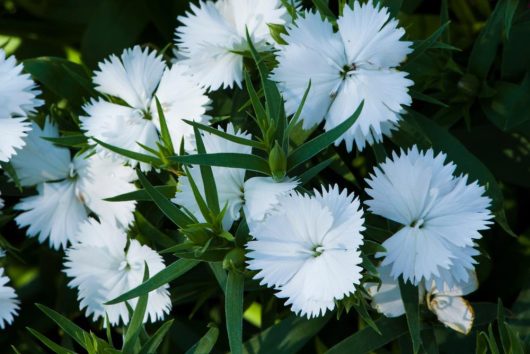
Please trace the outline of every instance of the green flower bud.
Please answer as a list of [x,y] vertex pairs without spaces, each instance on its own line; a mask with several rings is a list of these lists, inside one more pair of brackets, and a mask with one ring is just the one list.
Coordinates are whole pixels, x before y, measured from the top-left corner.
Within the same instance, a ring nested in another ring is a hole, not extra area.
[[283,150],[276,141],[274,148],[270,151],[269,158],[269,166],[273,177],[275,181],[280,181],[284,178],[286,174],[287,162],[286,156]]
[[225,270],[238,269],[244,269],[245,255],[245,251],[241,248],[234,248],[226,254],[225,258],[223,260],[223,267]]

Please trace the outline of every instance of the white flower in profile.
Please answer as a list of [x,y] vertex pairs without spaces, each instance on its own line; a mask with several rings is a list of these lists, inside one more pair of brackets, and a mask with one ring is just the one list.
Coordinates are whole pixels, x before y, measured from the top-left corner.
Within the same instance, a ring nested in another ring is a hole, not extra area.
[[234,84],[240,87],[243,79],[243,57],[240,52],[249,50],[246,35],[246,29],[254,45],[258,51],[271,49],[273,41],[267,24],[285,24],[288,15],[280,0],[219,0],[215,2],[209,1],[199,1],[198,6],[191,3],[191,10],[177,19],[183,24],[177,28],[175,35],[181,61],[190,67],[190,71],[201,85],[213,91],[223,88],[232,88]]
[[398,21],[390,18],[387,8],[377,6],[370,1],[363,5],[355,0],[353,9],[346,5],[343,14],[337,19],[338,32],[334,32],[332,24],[322,18],[320,14],[307,11],[299,17],[293,25],[287,26],[287,34],[283,37],[288,44],[280,47],[277,59],[279,63],[270,77],[278,83],[286,104],[285,108],[288,114],[293,114],[297,111],[310,80],[311,87],[301,114],[304,129],[308,129],[324,120],[326,131],[334,128],[352,115],[360,103],[364,100],[363,110],[355,123],[336,143],[345,142],[348,151],[352,150],[354,141],[360,151],[367,144],[382,141],[383,135],[389,135],[397,126],[403,107],[412,104],[408,89],[414,83],[406,78],[407,73],[395,70],[411,51],[412,42],[399,40],[406,32],[398,26]]
[[476,182],[468,184],[467,176],[454,176],[456,166],[452,163],[444,164],[447,155],[441,153],[435,156],[432,148],[423,153],[415,146],[406,152],[396,153],[378,166],[367,181],[369,188],[365,190],[372,199],[366,202],[371,212],[403,225],[401,229],[382,244],[386,251],[382,265],[391,267],[390,275],[397,279],[400,276],[416,285],[422,281],[430,281],[445,275],[447,270],[454,269],[450,272],[455,281],[463,280],[467,271],[473,269],[475,262],[472,257],[477,254],[474,241],[482,236],[479,231],[488,229],[492,215],[488,208],[492,200],[484,195],[485,189]]
[[313,196],[299,194],[295,192],[279,198],[279,202],[271,214],[250,231],[255,240],[248,242],[248,269],[258,271],[254,279],[264,278],[260,283],[279,291],[275,296],[287,299],[286,305],[292,305],[292,311],[308,318],[320,316],[335,307],[335,302],[354,292],[356,284],[360,284],[361,274],[361,256],[359,248],[363,241],[363,213],[358,199],[335,186],[328,189],[322,188],[322,192],[315,190]]
[[[81,309],[86,309],[86,316],[95,321],[108,315],[110,325],[126,324],[130,321],[128,309],[125,303],[110,305],[105,305],[105,303],[140,285],[143,281],[146,263],[151,277],[165,268],[164,260],[157,252],[133,239],[128,240],[125,230],[105,221],[100,223],[94,219],[90,218],[81,225],[76,241],[71,247],[66,250],[65,272],[68,277],[72,278],[68,285],[72,288],[77,288]],[[149,293],[146,313],[143,322],[154,322],[162,319],[171,311],[171,300],[169,295],[167,284]],[[126,301],[134,309],[137,303],[138,298]]]
[[[98,65],[100,70],[96,72],[93,80],[99,93],[117,98],[111,102],[101,98],[93,100],[84,106],[86,116],[80,117],[82,129],[90,136],[114,146],[136,152],[147,153],[139,144],[155,149],[159,140],[158,132],[160,125],[155,97],[160,101],[174,146],[178,147],[183,137],[186,142],[194,130],[182,119],[205,122],[206,118],[205,114],[210,102],[203,89],[187,74],[188,69],[180,63],[174,64],[169,69],[157,53],[136,46],[131,49],[126,49],[119,58],[113,55]],[[141,163],[142,170],[149,170],[151,166]],[[125,159],[134,166],[138,163],[131,159]],[[98,145],[98,151],[108,151]]]
[[[220,209],[227,208],[223,220],[223,228],[228,231],[233,223],[240,218],[240,211],[243,206],[249,223],[263,220],[266,214],[277,202],[277,198],[296,188],[297,182],[287,178],[281,182],[276,182],[270,177],[253,177],[245,181],[245,170],[241,169],[220,167],[212,167],[212,172],[216,185]],[[217,153],[232,153],[251,154],[252,147],[239,144],[210,133],[202,133],[202,138],[206,153],[212,154]],[[201,222],[205,221],[196,200],[188,176],[181,176],[179,180],[179,187],[173,202],[184,207]],[[189,172],[204,200],[205,192],[200,167],[195,166],[188,168]],[[228,124],[226,130],[218,129],[222,131],[242,138],[251,139],[251,134],[236,131],[232,124]]]
[[16,149],[22,148],[25,143],[24,138],[31,128],[31,124],[27,119],[28,114],[35,112],[35,108],[42,105],[43,101],[36,98],[40,93],[30,75],[22,73],[23,69],[22,63],[18,65],[14,56],[7,57],[5,51],[0,48],[0,161],[5,162],[9,161],[10,157],[16,153]]
[[[441,323],[454,330],[464,334],[468,334],[472,327],[474,319],[474,312],[469,302],[462,297],[475,291],[478,287],[478,281],[474,271],[468,271],[465,281],[454,282],[452,278],[448,279],[450,283],[443,281],[442,277],[438,283],[433,281],[420,283],[418,290],[420,298],[420,302],[426,302],[428,309],[433,312]],[[372,298],[372,307],[387,317],[398,317],[405,314],[404,304],[401,295],[398,280],[391,276],[389,266],[380,266],[378,269],[380,276],[381,284],[375,283],[366,283],[365,287],[367,291]]]
[[18,312],[19,308],[19,302],[16,295],[15,290],[11,287],[7,285],[9,279],[4,274],[4,268],[0,268],[0,329],[4,329],[7,324],[11,324]]
[[42,243],[48,240],[51,247],[57,249],[74,240],[79,225],[86,220],[91,212],[108,221],[125,227],[133,221],[135,202],[108,202],[103,199],[137,190],[133,182],[135,178],[134,170],[111,158],[86,152],[71,159],[70,150],[56,146],[41,137],[59,137],[57,126],[47,121],[42,130],[35,122],[28,137],[26,146],[15,155],[11,162],[23,187],[36,186],[38,195],[23,198],[14,208],[23,212],[14,219],[20,227],[28,227],[27,235],[38,239]]

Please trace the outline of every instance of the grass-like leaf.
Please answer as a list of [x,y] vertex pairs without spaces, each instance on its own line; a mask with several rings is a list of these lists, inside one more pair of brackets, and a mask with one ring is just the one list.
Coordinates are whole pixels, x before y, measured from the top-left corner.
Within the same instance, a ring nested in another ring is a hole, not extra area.
[[[108,198],[104,199],[106,201],[113,202],[136,201],[153,201],[149,194],[145,189],[140,189],[135,191]],[[167,198],[171,198],[175,196],[176,190],[176,186],[168,185],[163,185],[161,186],[152,186],[155,190]]]
[[141,284],[137,287],[129,291],[106,303],[108,305],[116,304],[122,302],[144,295],[176,279],[187,272],[200,263],[199,261],[186,259],[181,259],[174,262],[161,271],[157,273]]
[[160,123],[160,133],[161,139],[164,144],[165,148],[174,153],[174,148],[171,136],[168,128],[167,123],[164,112],[160,103],[157,97],[155,95],[155,99],[157,110],[158,115]]
[[[218,194],[216,184],[212,170],[211,166],[201,165],[200,170],[204,188],[204,192],[207,204],[209,209],[216,215],[220,213]],[[196,141],[197,150],[199,154],[205,154],[207,153],[200,133],[198,128],[194,127],[194,130]]]
[[35,305],[47,316],[51,319],[67,334],[73,339],[82,347],[86,349],[85,339],[85,335],[89,335],[89,333],[84,331],[84,330],[68,319],[54,310],[40,304]]
[[[148,293],[143,294],[145,295],[140,296],[139,300],[138,300],[132,316],[129,323],[125,334],[123,348],[122,352],[125,354],[134,353],[134,347],[139,338],[139,334],[142,327],[143,322],[147,308],[148,302]],[[149,270],[146,262],[145,267],[143,279],[143,283],[149,279]]]
[[214,346],[217,341],[219,334],[219,329],[216,327],[211,327],[207,332],[194,346],[187,350],[185,354],[207,354],[211,352]]
[[413,352],[418,354],[422,345],[421,334],[421,325],[419,307],[419,301],[418,288],[409,282],[404,282],[400,276],[399,281],[400,292],[404,304],[409,331],[413,345]]
[[243,310],[244,276],[231,270],[231,272],[229,272],[226,284],[225,301],[226,323],[230,348],[232,354],[242,354],[243,352],[242,334],[243,318]]
[[159,191],[153,187],[146,177],[139,171],[137,173],[140,181],[143,186],[153,201],[166,216],[174,223],[179,227],[183,228],[189,224],[194,222],[173,203]]
[[35,337],[48,348],[57,354],[75,354],[75,352],[61,346],[57,344],[39,332],[31,328],[27,327],[26,329]]
[[423,53],[434,46],[439,38],[440,38],[447,28],[450,22],[447,22],[442,25],[425,40],[421,42],[415,47],[413,52],[409,55],[406,62],[403,66],[404,70],[407,70],[407,67],[417,59],[422,56]]
[[212,154],[206,154],[186,155],[169,157],[169,160],[174,162],[183,164],[202,165],[225,167],[244,169],[257,172],[268,175],[270,172],[268,162],[264,159],[258,156],[238,153],[214,153]]
[[263,150],[266,150],[263,144],[257,141],[240,137],[235,135],[230,134],[223,131],[195,121],[183,120],[183,121],[192,126],[199,129],[227,140],[234,142],[238,144],[249,146]]
[[156,353],[158,348],[161,344],[164,338],[171,327],[175,319],[171,319],[166,322],[156,331],[154,335],[149,338],[145,343],[140,350],[138,354],[149,354]]
[[358,118],[362,110],[365,101],[362,101],[353,114],[347,119],[336,127],[303,144],[294,150],[288,157],[288,170],[290,171],[299,165],[305,162],[335,142],[339,138],[349,129],[351,128]]
[[146,163],[152,165],[156,167],[162,166],[162,161],[158,157],[150,155],[143,154],[120,148],[106,143],[93,137],[91,139],[98,143],[98,144],[111,151],[122,156],[141,162]]

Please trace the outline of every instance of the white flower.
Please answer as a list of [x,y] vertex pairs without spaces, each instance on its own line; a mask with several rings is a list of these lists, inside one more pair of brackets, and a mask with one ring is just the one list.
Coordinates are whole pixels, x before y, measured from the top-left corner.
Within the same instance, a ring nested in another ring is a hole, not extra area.
[[29,226],[27,233],[29,237],[37,237],[42,244],[48,239],[51,247],[57,249],[74,240],[80,224],[87,219],[90,212],[95,213],[100,218],[126,227],[132,222],[135,205],[135,201],[121,202],[108,202],[103,199],[134,191],[136,188],[133,183],[135,176],[133,169],[122,165],[119,161],[96,154],[83,153],[71,159],[69,149],[59,148],[41,137],[58,137],[58,128],[47,120],[43,129],[34,123],[26,145],[11,161],[23,186],[37,186],[37,195],[22,199],[14,208],[23,212],[15,218],[20,227]]
[[250,50],[249,49],[246,37],[246,29],[254,45],[259,52],[272,48],[269,44],[273,42],[269,29],[268,24],[284,24],[288,15],[280,0],[219,0],[215,2],[209,1],[200,1],[198,6],[191,4],[191,11],[177,18],[183,24],[176,29],[176,41],[180,51],[181,61],[190,67],[190,71],[199,83],[213,91],[222,88],[232,88],[234,84],[241,87],[243,76],[243,57],[239,52]]
[[277,57],[279,64],[271,76],[277,82],[286,102],[286,112],[293,115],[296,111],[311,80],[311,87],[301,115],[305,130],[325,120],[325,130],[331,130],[352,115],[360,103],[364,100],[363,110],[354,125],[340,138],[336,141],[337,146],[343,139],[349,152],[353,149],[353,141],[361,151],[367,143],[381,142],[384,135],[389,135],[398,123],[403,107],[412,104],[408,89],[414,83],[406,78],[407,74],[395,69],[411,51],[411,42],[399,41],[405,32],[398,24],[397,20],[391,19],[387,9],[376,6],[370,1],[363,5],[356,1],[353,8],[345,5],[343,15],[337,19],[338,32],[334,32],[331,23],[322,19],[320,14],[307,11],[297,19],[295,24],[287,27],[287,35],[283,37],[288,44],[281,47]]
[[[109,102],[101,98],[94,100],[84,106],[86,116],[80,117],[82,129],[90,136],[112,145],[136,152],[147,153],[138,143],[157,150],[159,122],[155,96],[159,99],[164,112],[170,134],[176,149],[183,138],[188,139],[193,129],[181,119],[205,122],[205,113],[210,101],[203,91],[187,73],[187,68],[181,64],[174,64],[170,69],[155,52],[135,46],[131,49],[126,49],[119,58],[113,55],[101,63],[94,77],[95,88],[101,93],[115,97],[121,100],[123,104]],[[151,166],[141,163],[141,168],[148,171]],[[137,162],[131,159],[125,159],[135,166]],[[106,151],[102,147],[98,146],[98,151]]]
[[[468,271],[466,280],[455,282],[450,278],[451,285],[442,279],[438,282],[431,281],[426,283],[422,282],[418,290],[420,298],[420,302],[426,302],[428,309],[433,312],[441,323],[463,334],[468,334],[472,327],[474,319],[474,311],[470,304],[462,297],[475,291],[478,287],[478,281],[474,271]],[[382,266],[378,268],[381,280],[381,284],[373,283],[366,283],[365,288],[372,298],[372,307],[387,317],[397,317],[405,314],[404,304],[401,297],[398,280],[391,276],[389,266]]]
[[[95,321],[108,315],[109,321],[112,325],[117,325],[121,322],[125,324],[129,323],[129,314],[126,304],[105,305],[105,303],[142,284],[146,263],[151,277],[165,268],[163,259],[157,252],[133,239],[128,241],[126,231],[107,222],[100,223],[91,218],[81,225],[76,241],[66,252],[65,273],[73,279],[68,283],[71,288],[77,287],[81,310],[86,308],[86,316]],[[162,319],[170,312],[171,304],[168,289],[167,284],[149,293],[148,303],[144,322],[154,322]],[[129,305],[134,309],[138,300],[134,299],[128,301]]]
[[0,161],[5,162],[9,161],[10,157],[16,153],[16,149],[21,149],[24,145],[24,138],[30,129],[31,124],[26,119],[27,115],[34,112],[36,107],[40,106],[43,102],[35,97],[40,94],[29,74],[22,74],[23,66],[17,63],[14,56],[6,57],[4,50],[0,48]]
[[[227,208],[223,221],[223,227],[227,230],[230,228],[234,221],[239,219],[240,215],[240,210],[243,203],[243,190],[245,170],[232,168],[218,167],[211,167],[216,185],[220,209]],[[233,153],[250,154],[252,149],[251,147],[235,143],[213,134],[207,133],[203,133],[202,138],[206,152],[210,154],[217,153]],[[195,198],[187,175],[179,178],[179,187],[173,202],[184,207],[196,217],[199,221],[205,222]],[[199,166],[189,167],[191,176],[202,196],[205,198],[204,186]],[[226,130],[219,129],[229,134],[238,136],[243,138],[250,139],[250,134],[236,131],[232,124],[228,124]]]
[[291,305],[294,312],[303,316],[314,317],[321,315],[334,308],[336,300],[340,300],[355,290],[355,285],[359,284],[361,276],[361,259],[359,247],[364,241],[360,232],[364,230],[363,223],[363,215],[359,201],[345,190],[341,192],[337,186],[315,191],[315,196],[303,195],[293,192],[288,196],[279,197],[279,202],[272,213],[250,233],[255,239],[247,244],[249,261],[248,269],[257,270],[256,279],[263,278],[261,283],[278,290],[277,297],[288,299],[286,304]]
[[473,249],[475,240],[481,237],[479,231],[487,229],[492,216],[488,208],[491,202],[489,198],[484,196],[485,189],[476,182],[468,184],[467,176],[454,176],[456,166],[452,163],[444,164],[447,155],[441,153],[435,156],[432,148],[422,153],[415,147],[399,155],[395,153],[377,168],[367,181],[370,187],[365,191],[372,199],[366,202],[372,212],[404,226],[382,244],[387,251],[382,266],[391,266],[391,275],[396,279],[402,275],[404,279],[417,285],[421,280],[433,280],[443,275],[447,269],[454,269],[451,273],[457,280],[462,278],[462,274],[473,268],[474,261],[472,257],[477,254]]
[[4,329],[6,324],[11,324],[14,318],[17,314],[19,309],[19,302],[16,294],[13,288],[6,285],[9,280],[4,274],[4,269],[0,267],[0,329]]

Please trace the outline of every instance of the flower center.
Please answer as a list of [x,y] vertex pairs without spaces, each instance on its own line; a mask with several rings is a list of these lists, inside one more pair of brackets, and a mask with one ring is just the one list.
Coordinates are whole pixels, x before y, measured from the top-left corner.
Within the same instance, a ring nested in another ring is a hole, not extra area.
[[354,63],[353,63],[349,65],[344,65],[340,73],[340,77],[344,80],[348,76],[352,74],[353,72],[357,70],[357,65]]
[[324,251],[325,250],[323,246],[321,245],[314,245],[311,251],[312,251],[312,254],[315,258],[320,256]]
[[423,227],[425,221],[423,220],[425,219],[421,218],[417,220],[414,220],[410,225],[410,227],[415,228],[422,228],[422,225]]

